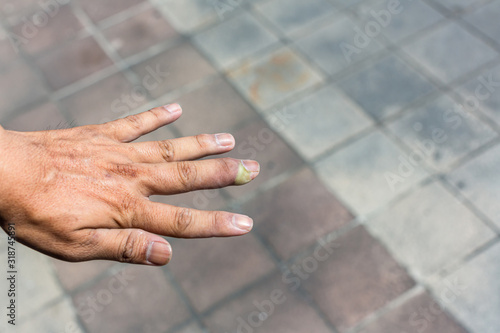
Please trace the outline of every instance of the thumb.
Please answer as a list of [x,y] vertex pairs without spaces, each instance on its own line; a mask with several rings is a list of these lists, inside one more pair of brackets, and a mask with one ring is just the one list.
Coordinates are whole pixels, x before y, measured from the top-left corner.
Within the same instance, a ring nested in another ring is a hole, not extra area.
[[170,261],[172,254],[172,249],[169,243],[161,237],[144,231],[139,229],[97,229],[94,235],[93,243],[95,251],[93,257],[96,259],[113,260],[127,263],[160,266],[166,265]]

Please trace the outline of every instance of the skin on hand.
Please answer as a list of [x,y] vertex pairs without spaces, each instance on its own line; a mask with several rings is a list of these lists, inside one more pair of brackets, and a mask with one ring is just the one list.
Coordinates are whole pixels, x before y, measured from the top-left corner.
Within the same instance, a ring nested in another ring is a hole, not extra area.
[[5,231],[9,223],[15,223],[17,240],[33,249],[62,260],[76,262],[100,259],[157,266],[168,264],[172,255],[172,249],[166,240],[158,235],[183,238],[225,237],[244,235],[252,229],[253,222],[249,217],[222,211],[210,212],[178,207],[150,201],[150,195],[169,195],[199,190],[246,184],[258,175],[260,168],[257,162],[226,158],[198,160],[204,157],[228,152],[235,148],[235,140],[230,134],[204,135],[157,142],[132,142],[138,138],[178,119],[183,111],[178,104],[172,104],[101,125],[93,125],[61,130],[30,132],[7,131],[0,127],[0,185],[0,224]]

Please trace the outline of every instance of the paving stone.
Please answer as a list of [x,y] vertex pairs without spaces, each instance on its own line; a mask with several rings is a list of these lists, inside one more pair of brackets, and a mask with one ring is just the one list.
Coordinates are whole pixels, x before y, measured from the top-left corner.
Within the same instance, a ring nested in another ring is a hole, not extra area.
[[[190,33],[202,26],[215,22],[219,19],[218,14],[218,9],[213,3],[219,3],[205,0],[156,0],[153,1],[173,26],[179,31],[183,33]],[[231,6],[229,8],[225,7],[220,11],[222,19],[229,17],[235,7]],[[227,11],[223,9],[225,8],[229,9]]]
[[319,316],[305,299],[290,291],[290,286],[282,282],[280,275],[275,275],[261,283],[236,299],[224,305],[211,314],[205,321],[211,332],[250,332],[261,333],[270,332],[274,333],[283,332],[304,332],[309,331],[317,333],[324,333],[331,332]]
[[383,134],[377,131],[366,136],[343,148],[320,162],[316,166],[320,176],[341,201],[345,203],[355,214],[363,216],[369,214],[382,207],[425,178],[428,174],[417,164],[415,165],[408,161],[408,156],[403,152]]
[[65,98],[60,103],[63,111],[68,114],[70,119],[79,125],[99,124],[125,116],[148,101],[143,92],[145,89],[136,89],[126,78],[123,74],[119,73],[111,76],[88,87]]
[[357,37],[357,33],[360,28],[359,24],[353,21],[346,16],[339,15],[332,23],[316,30],[310,34],[298,40],[297,43],[298,47],[314,61],[324,70],[332,75],[337,73],[351,66],[377,51],[382,50],[382,44],[376,39],[370,39],[362,44]]
[[[360,226],[334,241],[336,245],[331,254],[324,262],[316,262],[317,270],[312,270],[312,265],[307,264],[306,259],[297,265],[299,269],[303,268],[300,274],[304,277],[305,286],[321,309],[335,326],[339,332],[346,332],[357,324],[368,315],[382,307],[414,286],[414,282],[400,266],[396,263],[385,249]],[[289,281],[295,280],[294,286],[298,284],[301,279],[295,274],[291,273],[284,276]],[[310,275],[304,273],[311,271]]]
[[24,63],[18,63],[4,72],[3,72],[0,78],[0,92],[1,96],[0,101],[0,117],[3,118],[10,114],[17,108],[21,108],[44,97],[47,93],[47,91],[44,87],[42,82],[33,70]]
[[208,332],[204,330],[197,324],[194,323],[180,330],[175,331],[175,333],[206,333]]
[[449,83],[463,76],[498,56],[496,52],[489,46],[475,37],[455,23],[449,23],[441,27],[403,47],[405,51],[425,68],[430,73],[445,83]]
[[240,198],[254,191],[260,186],[268,182],[275,177],[279,176],[290,170],[294,170],[302,165],[302,161],[296,153],[289,147],[286,144],[264,121],[256,120],[233,132],[236,142],[235,149],[231,152],[220,156],[241,159],[249,159],[256,160],[260,163],[261,169],[259,176],[250,183],[243,186],[230,187],[226,189],[233,198]]
[[435,301],[426,293],[422,292],[395,309],[392,310],[381,318],[365,327],[360,333],[376,333],[399,332],[425,332],[460,333],[468,333],[465,329]]
[[414,155],[414,159],[420,161],[424,160],[438,170],[445,171],[455,163],[497,136],[493,130],[474,116],[466,112],[463,107],[455,102],[449,96],[444,96],[430,102],[426,105],[410,112],[388,127],[397,135],[411,148]]
[[236,86],[257,108],[266,109],[277,103],[321,82],[322,78],[303,60],[290,50],[285,47],[251,63],[245,65],[229,73],[229,78]]
[[474,159],[468,162],[450,174],[448,178],[476,207],[500,228],[500,208],[497,201],[500,200],[500,172],[498,168],[500,161],[500,146],[496,146]]
[[83,285],[91,282],[111,267],[113,266],[114,262],[110,261],[95,261],[79,263],[71,263],[58,260],[52,259],[52,263],[59,280],[66,291],[72,292]]
[[499,35],[500,31],[500,23],[497,18],[500,13],[500,3],[496,2],[492,2],[481,7],[477,10],[463,17],[469,22],[495,41],[500,43],[500,39]]
[[18,308],[23,310],[17,312],[17,317],[20,322],[26,322],[36,313],[43,309],[50,303],[61,297],[63,292],[51,267],[48,257],[23,245],[19,244],[16,247],[17,269],[18,273],[17,285],[18,291],[16,296]]
[[212,305],[252,282],[267,275],[274,269],[274,265],[266,252],[252,234],[237,238],[219,239],[184,240],[175,242],[173,259],[169,264],[169,268],[172,272],[197,311],[205,311]]
[[425,277],[437,272],[442,268],[457,262],[493,238],[495,234],[481,221],[438,183],[433,183],[414,192],[369,222],[368,227],[373,234],[383,241],[393,254],[397,258],[421,277]]
[[189,318],[189,312],[178,295],[175,289],[167,280],[161,268],[128,265],[121,271],[116,274],[106,278],[89,288],[74,295],[73,300],[81,321],[85,326],[88,333],[105,332],[148,332],[155,333],[164,332]]
[[336,11],[335,7],[327,0],[311,0],[307,2],[299,0],[273,0],[256,6],[260,13],[266,17],[269,20],[285,34],[290,36],[305,28],[312,23],[327,17]]
[[78,0],[78,3],[84,10],[88,15],[94,22],[98,22],[121,12],[135,5],[145,2],[145,0],[109,0],[105,2],[100,1],[96,0]]
[[18,20],[24,17],[24,18],[31,19],[34,14],[41,12],[46,12],[53,13],[49,10],[44,10],[46,7],[42,7],[40,2],[36,0],[5,0],[0,7],[0,14],[2,15],[10,21],[14,19],[14,20]]
[[164,42],[179,35],[176,32],[157,10],[153,9],[149,9],[129,19],[110,27],[103,31],[104,34],[111,44],[122,57],[128,57],[144,51],[151,47]]
[[[413,1],[411,0],[392,2],[382,0],[373,2],[365,2],[355,9],[363,23],[361,26],[367,31],[377,35],[381,33],[388,37],[393,42],[397,42],[414,34],[434,24],[443,19],[444,17],[423,1]],[[392,5],[397,3],[398,5]]]
[[450,311],[459,321],[463,323],[470,332],[485,333],[497,333],[500,329],[500,297],[496,296],[500,294],[500,285],[497,278],[500,274],[500,265],[498,259],[500,256],[500,244],[498,243],[473,259],[456,271],[442,279],[436,278],[432,283],[433,292],[439,297],[440,303]]
[[111,66],[112,62],[97,43],[92,37],[87,37],[83,39],[73,41],[58,48],[47,54],[42,57],[38,57],[36,61],[48,84],[54,90],[58,90],[68,85],[76,82],[107,67]]
[[11,67],[16,61],[18,57],[19,48],[15,46],[15,45],[11,40],[12,36],[7,35],[7,33],[0,30],[0,70],[2,71],[7,68]]
[[229,68],[255,54],[259,54],[263,50],[273,44],[277,43],[278,39],[273,35],[260,23],[250,14],[246,13],[232,18],[210,29],[204,31],[194,37],[194,42],[221,68]]
[[500,66],[495,66],[495,67],[484,70],[480,75],[461,86],[457,88],[457,92],[462,96],[464,105],[467,110],[473,113],[480,112],[484,113],[499,125],[500,125],[500,95],[496,92],[500,85]]
[[78,33],[83,30],[83,25],[73,13],[70,5],[64,5],[57,9],[52,17],[46,16],[46,21],[40,21],[46,23],[39,27],[32,22],[38,22],[37,20],[29,21],[24,20],[13,27],[12,31],[16,46],[25,50],[30,54],[35,55],[54,48],[77,36]]
[[328,86],[282,109],[276,109],[265,118],[270,126],[284,137],[305,159],[312,160],[329,149],[371,126],[372,122],[365,114],[359,106],[333,86]]
[[480,3],[480,2],[484,0],[430,0],[433,2],[443,6],[448,9],[454,12],[460,12],[464,10],[465,10],[472,5]]
[[47,308],[42,308],[36,316],[29,319],[23,324],[20,325],[17,332],[61,332],[82,333],[84,332],[80,326],[77,319],[75,309],[74,309],[70,299],[64,297],[64,299],[46,309]]
[[298,251],[312,244],[318,239],[350,222],[353,217],[321,183],[310,169],[305,169],[292,177],[282,184],[258,196],[253,200],[245,205],[244,211],[254,219],[258,231],[276,251],[280,257],[286,260]]
[[45,103],[34,108],[14,118],[8,122],[2,123],[3,127],[8,130],[19,131],[39,131],[55,129],[70,126],[63,117],[56,105],[52,103]]
[[395,56],[391,55],[377,62],[370,67],[339,82],[339,86],[367,112],[368,114],[377,119],[382,119],[388,116],[398,113],[399,111],[418,99],[430,93],[434,88],[426,79]]
[[221,78],[219,77],[212,82],[182,96],[174,100],[183,107],[183,115],[175,124],[183,136],[190,136],[204,133],[213,134],[227,132],[233,129],[234,127],[244,123],[257,115],[237,92],[237,91]]
[[177,46],[155,56],[133,67],[133,71],[138,75],[143,85],[154,98],[159,98],[166,94],[187,84],[192,83],[215,73],[214,69],[210,65],[193,47],[190,43],[186,42]]

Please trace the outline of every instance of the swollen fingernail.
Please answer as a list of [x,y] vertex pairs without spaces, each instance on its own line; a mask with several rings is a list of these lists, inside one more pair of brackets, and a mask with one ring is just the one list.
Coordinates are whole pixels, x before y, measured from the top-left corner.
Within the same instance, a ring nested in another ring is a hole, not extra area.
[[234,227],[242,231],[248,232],[252,229],[253,225],[253,220],[250,218],[246,216],[242,215],[234,215],[233,218],[233,223]]
[[260,166],[258,162],[250,160],[242,160],[240,163],[238,173],[235,182],[236,185],[243,185],[248,183],[257,177],[260,171]]
[[157,242],[152,242],[149,247],[147,254],[147,259],[151,264],[161,266],[166,265],[170,260],[172,252],[171,246],[167,243]]
[[224,133],[220,133],[222,134],[216,134],[215,136],[216,142],[219,147],[230,147],[234,145],[235,143],[234,137],[230,134]]
[[173,114],[179,113],[182,110],[179,104],[170,104],[165,106],[164,105],[164,109]]

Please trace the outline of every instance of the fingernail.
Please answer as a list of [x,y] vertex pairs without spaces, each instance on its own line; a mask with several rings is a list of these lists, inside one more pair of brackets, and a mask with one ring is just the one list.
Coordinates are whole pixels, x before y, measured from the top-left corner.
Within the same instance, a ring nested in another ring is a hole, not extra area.
[[170,260],[172,252],[171,246],[167,243],[157,242],[152,242],[149,246],[147,254],[147,259],[151,264],[161,266],[166,265]]
[[179,104],[171,104],[164,106],[164,109],[173,114],[175,114],[181,112],[182,110]]
[[246,216],[242,215],[234,215],[233,218],[233,225],[238,229],[242,231],[248,232],[252,230],[253,224],[253,220],[250,218]]
[[215,135],[216,142],[219,147],[229,147],[234,145],[235,143],[234,137],[230,134],[225,133],[221,133]]
[[243,185],[248,183],[257,177],[260,171],[260,166],[258,162],[250,160],[242,160],[240,163],[238,173],[235,182],[236,185]]

